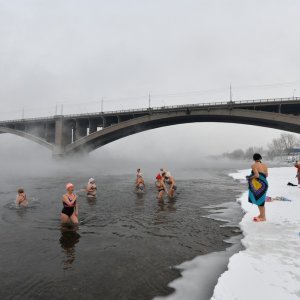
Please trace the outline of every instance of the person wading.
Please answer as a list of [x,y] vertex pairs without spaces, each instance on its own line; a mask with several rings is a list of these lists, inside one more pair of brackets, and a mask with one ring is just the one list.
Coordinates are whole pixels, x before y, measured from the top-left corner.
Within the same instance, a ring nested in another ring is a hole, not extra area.
[[67,223],[71,222],[74,224],[78,224],[78,210],[77,199],[77,195],[74,194],[74,186],[72,183],[68,183],[66,186],[67,193],[63,195],[62,200],[63,204],[63,208],[61,214],[61,222],[63,223]]

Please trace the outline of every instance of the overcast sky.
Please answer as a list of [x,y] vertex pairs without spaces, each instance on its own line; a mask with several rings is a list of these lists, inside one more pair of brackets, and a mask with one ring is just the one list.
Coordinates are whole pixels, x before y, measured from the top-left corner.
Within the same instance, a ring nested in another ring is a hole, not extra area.
[[[299,24],[300,4],[299,0],[228,0],[224,1],[178,0],[112,0],[108,1],[92,0],[0,0],[0,98],[1,104],[0,119],[19,118],[24,107],[25,116],[54,115],[56,105],[64,104],[64,113],[99,111],[102,96],[105,110],[148,106],[148,93],[151,92],[153,106],[228,100],[230,82],[233,88],[233,100],[300,96],[299,54],[300,50],[300,28]],[[132,149],[147,155],[166,154],[170,156],[187,155],[194,153],[213,154],[254,145],[266,145],[275,137],[279,135],[280,131],[249,126],[226,124],[198,123],[158,129],[123,139],[104,147],[117,154],[121,146],[124,153],[132,153]],[[13,143],[14,139],[0,135],[0,141]]]

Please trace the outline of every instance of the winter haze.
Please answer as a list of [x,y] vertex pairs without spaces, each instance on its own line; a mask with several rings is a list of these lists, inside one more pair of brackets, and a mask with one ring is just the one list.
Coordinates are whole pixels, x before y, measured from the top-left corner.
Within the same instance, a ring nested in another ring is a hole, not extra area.
[[[151,105],[155,106],[216,101],[228,101],[230,82],[233,88],[233,100],[300,96],[300,80],[298,62],[300,50],[299,1],[252,1],[226,1],[130,0],[126,1],[30,0],[8,1],[0,0],[0,98],[1,104],[0,119],[21,118],[23,108],[25,117],[54,115],[56,107],[66,113],[73,113],[99,111],[102,97],[104,101],[104,110],[115,110],[148,106],[148,94],[151,93]],[[100,163],[111,164],[111,168],[118,169],[121,164],[132,169],[147,162],[155,167],[175,163],[193,165],[209,154],[217,154],[237,148],[246,148],[250,146],[265,146],[281,132],[276,130],[242,125],[207,123],[197,123],[157,129],[127,137],[97,150],[90,156]],[[51,153],[21,138],[0,134],[0,160],[2,166],[18,161],[51,161]]]

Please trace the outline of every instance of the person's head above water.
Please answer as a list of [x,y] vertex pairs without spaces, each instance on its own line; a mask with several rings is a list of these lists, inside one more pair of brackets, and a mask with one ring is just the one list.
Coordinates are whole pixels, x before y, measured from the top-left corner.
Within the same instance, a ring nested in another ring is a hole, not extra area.
[[171,177],[171,173],[168,171],[163,173],[165,174],[163,176],[167,179],[169,179]]
[[137,170],[137,173],[140,173],[141,169],[139,167]]
[[19,195],[20,194],[24,193],[24,189],[23,188],[19,188],[17,191]]
[[261,161],[262,160],[262,156],[258,153],[255,153],[253,156],[253,160],[256,161]]
[[66,186],[66,190],[70,193],[72,193],[74,190],[74,185],[71,183],[67,183]]
[[94,178],[90,178],[88,182],[88,183],[93,184],[91,183],[95,183],[95,179]]

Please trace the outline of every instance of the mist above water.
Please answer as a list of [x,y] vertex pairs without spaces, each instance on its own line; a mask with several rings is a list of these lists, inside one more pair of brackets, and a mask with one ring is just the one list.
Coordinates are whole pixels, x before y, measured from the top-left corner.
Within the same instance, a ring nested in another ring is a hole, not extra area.
[[214,159],[205,154],[186,149],[178,152],[178,148],[165,148],[161,150],[155,148],[144,150],[140,148],[135,153],[128,145],[127,149],[118,145],[118,141],[98,149],[84,156],[77,156],[70,158],[56,160],[52,158],[52,153],[48,150],[32,142],[19,137],[4,134],[0,136],[0,155],[1,171],[0,178],[10,181],[15,178],[43,176],[44,177],[51,176],[56,174],[74,176],[79,173],[84,174],[88,177],[95,177],[99,174],[104,175],[116,175],[131,174],[135,177],[135,172],[137,168],[141,168],[145,178],[153,178],[161,167],[171,170],[175,177],[193,178],[195,175],[193,170],[206,169],[225,169],[223,168],[235,169],[246,167],[249,162],[235,161],[231,161],[224,159]]

